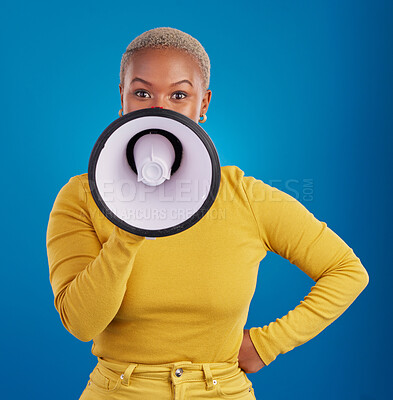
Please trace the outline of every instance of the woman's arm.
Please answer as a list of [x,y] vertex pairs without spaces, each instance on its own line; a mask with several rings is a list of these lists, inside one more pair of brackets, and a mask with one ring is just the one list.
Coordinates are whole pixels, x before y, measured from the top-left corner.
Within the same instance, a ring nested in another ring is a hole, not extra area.
[[48,222],[46,241],[50,275],[50,281],[54,295],[54,303],[63,324],[69,332],[82,341],[89,341],[105,329],[115,316],[122,302],[126,289],[127,282],[131,273],[136,253],[146,238],[126,232],[114,225],[113,230],[107,241],[101,245],[91,221],[86,202],[86,194],[81,181],[78,176],[71,178],[67,184],[62,187],[55,200]]
[[334,232],[324,222],[320,221],[299,202],[293,197],[252,177],[243,177],[242,183],[257,223],[261,240],[266,250],[277,253],[298,267],[316,282],[311,291],[297,307],[286,315],[264,327],[252,327],[249,332],[251,339],[262,361],[268,366],[279,354],[283,354],[313,338],[342,314],[352,303],[367,285],[369,281],[368,273],[350,247]]

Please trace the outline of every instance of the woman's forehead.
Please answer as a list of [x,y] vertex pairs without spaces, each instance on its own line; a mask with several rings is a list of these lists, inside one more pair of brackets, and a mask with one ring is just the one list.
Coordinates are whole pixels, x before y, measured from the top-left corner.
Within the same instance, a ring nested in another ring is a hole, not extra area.
[[130,56],[126,72],[127,80],[129,81],[133,80],[136,76],[148,80],[148,76],[151,79],[157,76],[162,80],[164,78],[171,80],[179,78],[184,79],[188,79],[192,81],[197,81],[201,79],[199,66],[194,57],[184,51],[177,49],[170,48],[156,49],[153,48],[140,50]]

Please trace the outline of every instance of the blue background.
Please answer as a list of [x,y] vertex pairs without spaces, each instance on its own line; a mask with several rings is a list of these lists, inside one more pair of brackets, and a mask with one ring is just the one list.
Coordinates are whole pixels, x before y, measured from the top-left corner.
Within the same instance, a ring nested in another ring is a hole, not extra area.
[[[95,141],[107,125],[119,116],[120,100],[118,87],[120,59],[130,41],[144,31],[160,26],[174,27],[193,35],[202,43],[210,57],[212,98],[204,127],[216,145],[222,165],[236,165],[251,175],[293,195],[351,246],[369,273],[370,283],[345,313],[312,340],[283,355],[255,374],[249,374],[258,399],[386,399],[393,392],[389,383],[392,373],[392,263],[389,255],[392,239],[392,168],[391,157],[393,125],[393,60],[393,1],[331,1],[186,2],[182,1],[116,2],[2,2],[0,16],[1,46],[1,169],[3,178],[1,202],[3,225],[1,231],[3,280],[0,300],[2,306],[1,357],[2,399],[77,399],[85,386],[96,359],[90,352],[92,343],[80,342],[64,328],[54,307],[46,255],[45,236],[49,213],[58,192],[71,176],[87,172],[88,159]],[[261,266],[246,328],[265,325],[293,309],[309,292],[314,281],[277,254],[268,253]]]

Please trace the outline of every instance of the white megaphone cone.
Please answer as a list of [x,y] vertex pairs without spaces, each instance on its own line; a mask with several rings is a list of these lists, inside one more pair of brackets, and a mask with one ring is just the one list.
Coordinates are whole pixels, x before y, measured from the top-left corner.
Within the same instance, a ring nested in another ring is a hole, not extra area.
[[219,191],[221,176],[219,158],[213,142],[203,128],[190,118],[173,110],[157,108],[145,108],[128,113],[112,122],[102,133],[95,143],[89,159],[88,176],[91,195],[104,216],[119,227],[131,233],[150,238],[164,237],[180,233],[190,228],[204,217],[212,206]]
[[157,134],[148,134],[139,138],[135,144],[133,151],[137,173],[137,182],[141,181],[145,184],[151,186],[158,186],[166,180],[170,179],[171,173],[171,168],[175,159],[175,151],[170,141],[164,136]]

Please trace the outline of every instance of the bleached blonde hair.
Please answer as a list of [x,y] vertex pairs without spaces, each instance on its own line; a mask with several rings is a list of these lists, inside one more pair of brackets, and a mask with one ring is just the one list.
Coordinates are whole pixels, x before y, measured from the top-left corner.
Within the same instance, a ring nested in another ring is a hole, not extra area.
[[203,84],[202,84],[204,92],[209,88],[210,80],[210,60],[204,48],[199,41],[192,36],[178,29],[169,27],[159,27],[144,32],[131,41],[122,56],[120,70],[120,83],[124,88],[124,82],[125,72],[129,62],[131,55],[140,50],[148,48],[164,48],[168,47],[182,50],[194,57],[200,68]]

